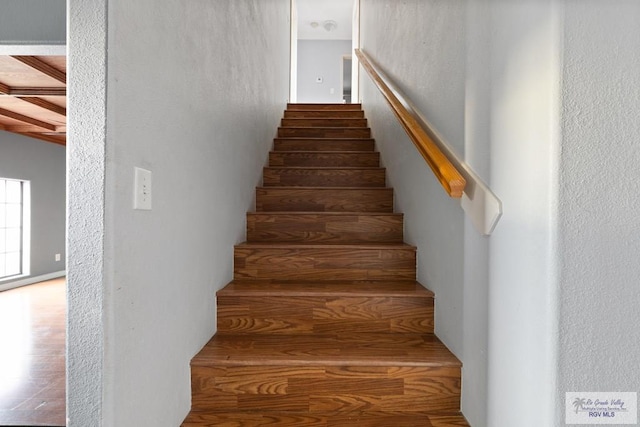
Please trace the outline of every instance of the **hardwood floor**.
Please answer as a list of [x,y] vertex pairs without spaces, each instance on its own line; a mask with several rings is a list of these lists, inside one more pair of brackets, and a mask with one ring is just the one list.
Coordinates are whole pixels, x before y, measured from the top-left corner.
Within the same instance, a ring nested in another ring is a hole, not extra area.
[[0,426],[64,426],[66,422],[65,397],[65,328],[66,292],[65,278],[60,278],[11,290],[0,292],[0,364]]

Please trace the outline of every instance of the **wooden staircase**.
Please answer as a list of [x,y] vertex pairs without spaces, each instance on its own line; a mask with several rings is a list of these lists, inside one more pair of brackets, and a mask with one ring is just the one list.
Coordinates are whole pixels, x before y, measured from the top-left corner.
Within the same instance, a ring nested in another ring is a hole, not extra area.
[[354,426],[423,427],[468,426],[460,411],[461,364],[434,335],[434,295],[416,281],[416,248],[403,243],[403,215],[393,212],[393,190],[385,187],[385,176],[360,104],[289,104],[264,173],[263,186],[256,189],[256,212],[247,213],[247,241],[234,248],[234,281],[218,292],[217,333],[192,360],[192,409],[182,426]]

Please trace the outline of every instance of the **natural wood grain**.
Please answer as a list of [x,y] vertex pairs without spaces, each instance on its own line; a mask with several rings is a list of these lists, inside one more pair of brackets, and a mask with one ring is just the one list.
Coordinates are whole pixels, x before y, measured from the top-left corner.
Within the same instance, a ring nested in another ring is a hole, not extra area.
[[324,297],[339,297],[344,296],[348,297],[359,296],[384,297],[407,297],[423,299],[432,299],[434,294],[416,281],[291,281],[277,281],[269,280],[251,281],[234,280],[217,292],[217,296],[252,296],[256,297],[267,296],[280,296],[285,297],[292,296],[313,297],[317,296]]
[[45,96],[60,97],[66,97],[66,87],[21,87],[11,86],[7,94],[13,96],[28,97],[32,96],[39,97]]
[[[400,340],[388,334],[360,334],[351,336],[337,335],[294,336],[222,335],[215,336],[192,362],[193,410],[204,410],[213,406],[222,396],[223,410],[235,409],[260,411],[283,410],[344,413],[366,411],[435,413],[445,411],[456,411],[459,404],[460,380],[460,363],[454,358],[443,358],[440,353],[442,346],[433,335],[404,334]],[[380,354],[375,360],[370,357],[373,353]],[[215,359],[217,366],[212,368],[211,359]]]
[[470,427],[463,415],[458,413],[459,414],[443,415],[433,415],[429,417],[433,427]]
[[400,415],[377,412],[372,411],[368,413],[355,413],[343,415],[316,413],[312,414],[272,412],[262,414],[253,412],[223,412],[211,414],[196,412],[190,414],[181,427],[235,426],[240,427],[272,426],[287,427],[424,427],[442,427],[469,426],[465,423],[461,424],[456,423],[448,424],[431,424],[431,415]]
[[391,213],[353,213],[333,212],[317,213],[295,212],[256,212],[247,214],[247,242],[289,242],[293,243],[314,242],[341,243],[401,243],[403,239],[403,215]]
[[356,334],[339,334],[313,335],[297,334],[293,335],[237,334],[218,334],[211,339],[192,361],[191,365],[209,367],[246,366],[334,366],[417,367],[439,369],[445,367],[459,368],[461,364],[433,334],[416,334],[358,333]]
[[18,97],[21,101],[30,103],[39,107],[43,108],[47,110],[66,117],[66,108],[60,106],[48,101],[41,98],[35,97]]
[[345,415],[318,413],[311,414],[275,412],[266,413],[246,412],[222,412],[212,413],[192,412],[182,425],[182,427],[210,427],[214,426],[239,427],[276,426],[283,427],[427,427],[470,427],[462,415],[455,415],[441,416],[425,414],[405,415],[392,414],[381,412],[356,413]]
[[258,187],[256,191],[256,210],[262,212],[296,211],[307,212],[385,212],[389,213],[393,211],[393,190],[389,188],[352,188],[306,187]]
[[54,426],[65,426],[65,289],[65,279],[61,278],[6,291],[0,293],[0,362],[3,366],[0,370],[0,425],[7,426],[43,425]]
[[274,138],[274,151],[330,151],[334,152],[349,151],[367,151],[372,152],[374,149],[374,140],[370,138],[333,138],[329,139],[323,138]]
[[413,295],[401,297],[375,296],[364,295],[358,296],[337,296],[331,295],[317,296],[292,296],[281,294],[264,296],[218,295],[218,329],[219,333],[278,334],[310,334],[367,332],[408,333],[433,333],[433,298],[417,298]]
[[66,84],[50,76],[23,62],[18,60],[14,57],[6,55],[0,55],[0,80],[3,84],[12,88],[23,87],[47,87],[64,88]]
[[327,167],[265,167],[263,173],[263,186],[295,186],[318,187],[322,186],[331,187],[384,187],[386,182],[385,169],[381,168]]
[[299,117],[297,118],[285,118],[281,119],[281,127],[327,127],[332,128],[339,127],[350,128],[354,127],[359,128],[367,128],[367,119],[363,118],[320,118],[316,117],[312,118],[306,117]]
[[361,110],[361,104],[334,104],[312,103],[290,103],[286,105],[288,111],[312,110],[312,111],[327,110],[331,110],[336,111],[345,110],[349,111],[356,110]]
[[290,110],[285,110],[284,114],[284,118],[354,118],[364,118],[364,111],[360,110]]
[[258,279],[265,277],[277,280],[311,279],[328,280],[415,280],[415,248],[407,245],[289,245],[255,244],[241,244],[234,248],[234,279]]
[[420,124],[416,117],[407,109],[405,101],[398,98],[398,92],[392,90],[377,72],[364,53],[359,49],[354,50],[361,64],[388,102],[392,110],[414,144],[446,191],[451,197],[460,198],[464,190],[466,183],[464,178],[437,146],[429,134]]
[[56,131],[56,124],[49,123],[21,114],[2,108],[0,108],[0,115],[15,120],[35,126],[43,131]]
[[[461,362],[434,336],[434,294],[416,282],[416,248],[402,243],[403,215],[393,213],[393,190],[384,187],[385,179],[371,139],[338,138],[319,135],[315,137],[276,138],[269,166],[263,170],[264,187],[256,188],[256,212],[247,213],[247,242],[234,247],[234,280],[217,293],[217,333],[192,361],[192,409],[183,426],[227,425],[232,426],[419,426],[432,427],[432,415],[440,425],[466,425],[460,415]],[[295,118],[282,121],[293,129],[330,123],[317,117],[335,117],[345,107],[306,105],[291,107]],[[334,120],[331,132],[356,130]]]
[[326,138],[371,138],[371,132],[370,128],[356,127],[357,128],[337,127],[279,127],[277,135],[279,137],[285,137]]
[[66,58],[62,56],[16,56],[0,55],[0,129],[10,132],[66,146]]
[[62,83],[66,83],[66,73],[51,65],[37,57],[33,56],[12,56],[13,59],[17,60],[42,73]]
[[310,152],[300,151],[282,152],[274,151],[269,154],[269,166],[306,167],[379,167],[380,161],[380,157],[378,152],[365,153],[361,152]]

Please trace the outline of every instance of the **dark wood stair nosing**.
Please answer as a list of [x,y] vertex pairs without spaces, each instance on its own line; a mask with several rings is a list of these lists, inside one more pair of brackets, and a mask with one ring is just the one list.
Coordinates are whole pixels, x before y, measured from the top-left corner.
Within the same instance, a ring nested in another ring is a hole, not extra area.
[[287,103],[286,110],[293,111],[304,111],[311,110],[315,111],[322,110],[335,110],[339,111],[344,110],[362,110],[362,105],[358,103],[345,104],[335,103]]
[[[342,151],[338,152],[334,151],[324,151],[320,150],[316,151],[308,150],[310,151],[298,150],[283,150],[279,151],[271,151],[271,153],[282,154],[321,154],[326,155],[345,154],[360,155],[365,153],[370,155],[373,152],[366,151]],[[374,152],[373,153],[379,155],[379,152]],[[288,139],[286,138],[276,138],[279,139]],[[289,138],[292,139],[300,139],[298,138]]]
[[[315,211],[270,211],[266,212],[262,211],[251,211],[246,213],[249,215],[321,215],[344,216],[404,216],[404,213],[392,212],[378,212],[344,211]],[[296,188],[301,188],[299,187],[293,187]]]
[[[257,280],[234,280],[216,292],[216,296],[235,296],[239,297],[272,296],[282,295],[291,296],[325,297],[329,296],[340,297],[357,297],[361,296],[374,297],[415,298],[433,299],[435,294],[417,281],[375,282],[359,283],[355,281],[340,281],[336,282],[324,281],[308,282],[298,281],[294,284],[285,282],[261,282]],[[401,285],[406,285],[407,289],[403,290],[393,289]]]
[[[285,137],[278,136],[273,138],[274,140],[295,141],[295,140],[314,141],[322,142],[323,141],[335,141],[340,142],[349,141],[364,141],[371,142],[375,141],[375,138],[369,137],[299,137],[301,136]],[[309,152],[308,150],[303,152]],[[357,152],[362,152],[360,151],[354,151]]]
[[418,251],[415,246],[404,243],[364,243],[344,244],[328,243],[324,244],[315,242],[311,243],[291,243],[285,242],[281,243],[277,242],[254,242],[243,242],[233,246],[237,248],[274,249],[289,249],[293,250],[298,249],[346,249],[350,250],[354,249],[369,250],[407,250]]
[[[364,190],[391,191],[394,189],[391,187],[364,187],[360,186],[338,187],[307,186],[300,186],[302,187],[294,186],[281,186],[279,187],[275,187],[279,190],[299,190],[303,189],[308,190]],[[269,186],[257,186],[256,189],[259,190],[265,189],[270,190],[274,188]]]
[[307,166],[282,166],[279,165],[275,166],[266,166],[262,169],[267,170],[289,170],[302,171],[306,170],[317,171],[361,171],[359,170],[368,171],[385,171],[385,167],[363,166]]
[[[210,366],[214,364],[220,366],[355,366],[406,367],[462,368],[461,362],[434,334],[404,333],[400,334],[380,333],[294,335],[271,335],[249,334],[217,333],[191,361],[191,366]],[[322,352],[322,349],[342,350],[342,353],[324,354],[309,353],[309,350]],[[249,345],[252,353],[236,348],[231,350],[227,345]],[[374,353],[378,347],[392,349],[394,353],[382,355]],[[282,351],[283,341],[299,352]],[[362,355],[361,348],[372,348],[372,356]],[[341,344],[347,340],[358,344],[345,347]],[[271,351],[268,355],[265,350],[258,355],[256,349],[265,349]],[[410,351],[411,353],[402,355],[401,351]]]
[[[334,126],[336,127],[328,126],[315,127],[311,126],[279,126],[278,129],[289,129],[296,130],[294,129],[311,130],[332,130],[330,131],[339,130],[370,130],[370,128],[365,126],[361,127],[354,127]],[[369,137],[355,138],[347,138],[342,139],[373,139]],[[321,139],[337,139],[330,137],[325,138],[321,137],[315,137]],[[282,138],[281,136],[277,138]]]

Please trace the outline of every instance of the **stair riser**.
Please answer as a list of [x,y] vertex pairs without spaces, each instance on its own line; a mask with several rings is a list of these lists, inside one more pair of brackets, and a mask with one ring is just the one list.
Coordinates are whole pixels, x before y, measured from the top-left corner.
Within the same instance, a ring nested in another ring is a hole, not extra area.
[[235,248],[234,255],[234,276],[236,280],[241,279],[302,280],[416,280],[416,256],[414,248],[390,249],[332,248],[303,248],[299,247],[289,248],[261,248],[240,246]]
[[303,110],[299,111],[293,110],[288,110],[284,112],[284,118],[364,118],[364,111],[351,110],[323,110]]
[[301,152],[287,153],[271,152],[269,156],[269,166],[300,167],[378,167],[380,162],[378,153],[307,153]]
[[378,212],[393,213],[393,189],[385,188],[355,189],[329,189],[317,188],[307,189],[268,187],[256,189],[256,210],[260,212],[288,211],[311,212]]
[[329,151],[333,152],[352,151],[373,152],[374,148],[374,139],[341,139],[331,140],[307,138],[292,138],[284,139],[276,138],[274,141],[274,151]]
[[433,298],[383,297],[308,296],[304,297],[276,296],[246,297],[240,296],[217,296],[218,312],[218,333],[249,334],[300,334],[305,335],[335,333],[433,333]]
[[280,214],[255,213],[247,215],[247,242],[278,242],[301,243],[306,242],[327,243],[401,243],[403,239],[403,215],[347,215],[325,214]]
[[371,130],[368,128],[349,128],[335,127],[337,128],[323,127],[316,128],[312,127],[280,127],[278,130],[278,137],[296,137],[319,138],[371,138]]
[[263,178],[265,186],[286,186],[335,187],[385,187],[385,170],[381,168],[376,169],[300,169],[264,168]]
[[352,111],[354,110],[361,111],[361,104],[316,104],[311,103],[307,104],[287,104],[287,111],[305,111],[310,110],[314,111],[325,110],[344,111],[342,110]]
[[367,119],[363,118],[351,118],[353,119],[345,118],[285,118],[281,120],[281,126],[286,127],[344,127],[367,128]]
[[460,368],[433,367],[325,366],[255,366],[212,367],[192,366],[192,403],[194,411],[255,411],[261,413],[276,411],[288,411],[301,414],[332,413],[345,415],[350,413],[391,412],[408,414],[413,413],[434,413],[459,410],[460,380]]

